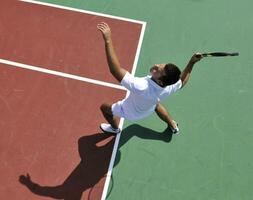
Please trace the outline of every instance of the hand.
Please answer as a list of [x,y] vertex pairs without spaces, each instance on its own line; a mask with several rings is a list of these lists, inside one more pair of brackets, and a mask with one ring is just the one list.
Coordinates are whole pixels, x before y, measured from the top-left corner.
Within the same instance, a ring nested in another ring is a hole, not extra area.
[[19,178],[19,182],[25,185],[29,185],[31,183],[31,179],[29,174],[27,173],[26,177],[25,175],[21,175]]
[[190,62],[195,64],[196,62],[200,61],[203,57],[204,56],[200,53],[195,53],[191,58]]
[[109,42],[111,39],[111,31],[109,25],[104,22],[102,22],[97,25],[98,30],[100,30],[103,35],[103,37],[105,41],[105,42]]
[[35,183],[31,181],[30,175],[28,174],[26,175],[21,175],[19,178],[19,182],[24,185],[33,192],[35,191],[38,185],[38,184]]

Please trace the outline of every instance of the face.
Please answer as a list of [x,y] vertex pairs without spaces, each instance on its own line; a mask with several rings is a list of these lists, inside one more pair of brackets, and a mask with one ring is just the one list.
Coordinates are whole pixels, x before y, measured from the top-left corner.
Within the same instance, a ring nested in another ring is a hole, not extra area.
[[164,76],[165,74],[164,69],[166,65],[167,64],[155,64],[154,66],[150,68],[150,75],[151,75],[153,80],[158,81],[159,81],[160,77]]

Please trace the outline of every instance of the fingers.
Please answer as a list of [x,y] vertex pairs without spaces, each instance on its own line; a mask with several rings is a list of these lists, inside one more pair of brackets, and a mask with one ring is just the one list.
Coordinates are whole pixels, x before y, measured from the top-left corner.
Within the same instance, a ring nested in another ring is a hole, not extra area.
[[203,57],[202,53],[197,52],[197,54],[196,52],[194,56],[197,56],[195,57],[202,59],[200,58],[204,58]]
[[111,41],[111,31],[109,25],[104,22],[102,22],[97,25],[98,30],[100,30],[103,36],[105,42],[107,43]]
[[30,181],[30,176],[27,172],[27,177]]
[[104,22],[102,22],[98,24],[97,27],[99,30],[103,32],[111,30],[110,29],[110,28],[108,24]]
[[203,58],[203,55],[200,53],[195,53],[191,58],[190,62],[195,63],[199,61]]
[[201,53],[197,52],[199,53],[195,53],[193,57],[195,58],[193,58],[194,62],[197,62],[201,60],[204,56],[203,57],[202,53]]
[[24,175],[19,176],[19,182],[23,184],[27,184],[30,180],[30,177],[28,173],[26,176]]

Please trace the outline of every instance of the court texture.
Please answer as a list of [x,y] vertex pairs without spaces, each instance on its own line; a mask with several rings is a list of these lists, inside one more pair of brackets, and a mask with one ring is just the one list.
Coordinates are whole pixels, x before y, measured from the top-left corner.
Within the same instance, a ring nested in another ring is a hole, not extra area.
[[[63,199],[68,200],[201,200],[253,200],[253,160],[252,155],[253,133],[251,125],[253,110],[253,85],[252,14],[253,2],[249,0],[236,1],[232,0],[158,0],[130,0],[126,1],[110,0],[50,0],[32,1],[0,0],[0,128],[1,132],[0,147],[0,199],[21,200]],[[119,123],[123,130],[120,135],[115,136],[102,133],[98,126],[105,121],[100,111],[100,105],[105,102],[112,103],[126,96],[128,92],[114,80],[108,69],[102,36],[95,26],[102,21],[110,25],[115,48],[121,63],[128,71],[140,77],[148,75],[150,67],[157,63],[173,62],[183,70],[193,53],[220,51],[241,53],[239,57],[205,58],[194,66],[191,78],[185,87],[162,103],[179,124],[181,134],[171,136],[166,130],[166,125],[154,114],[147,118],[136,122],[132,122],[120,119]],[[19,182],[19,176],[28,174],[36,186],[29,189]]]

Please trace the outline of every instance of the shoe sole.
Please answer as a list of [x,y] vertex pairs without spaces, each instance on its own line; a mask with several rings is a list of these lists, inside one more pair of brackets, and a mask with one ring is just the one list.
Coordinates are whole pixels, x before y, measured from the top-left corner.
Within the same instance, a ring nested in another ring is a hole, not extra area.
[[117,132],[111,132],[103,130],[101,126],[100,125],[100,129],[104,132],[103,133],[115,135],[119,134],[121,132],[115,133]]

